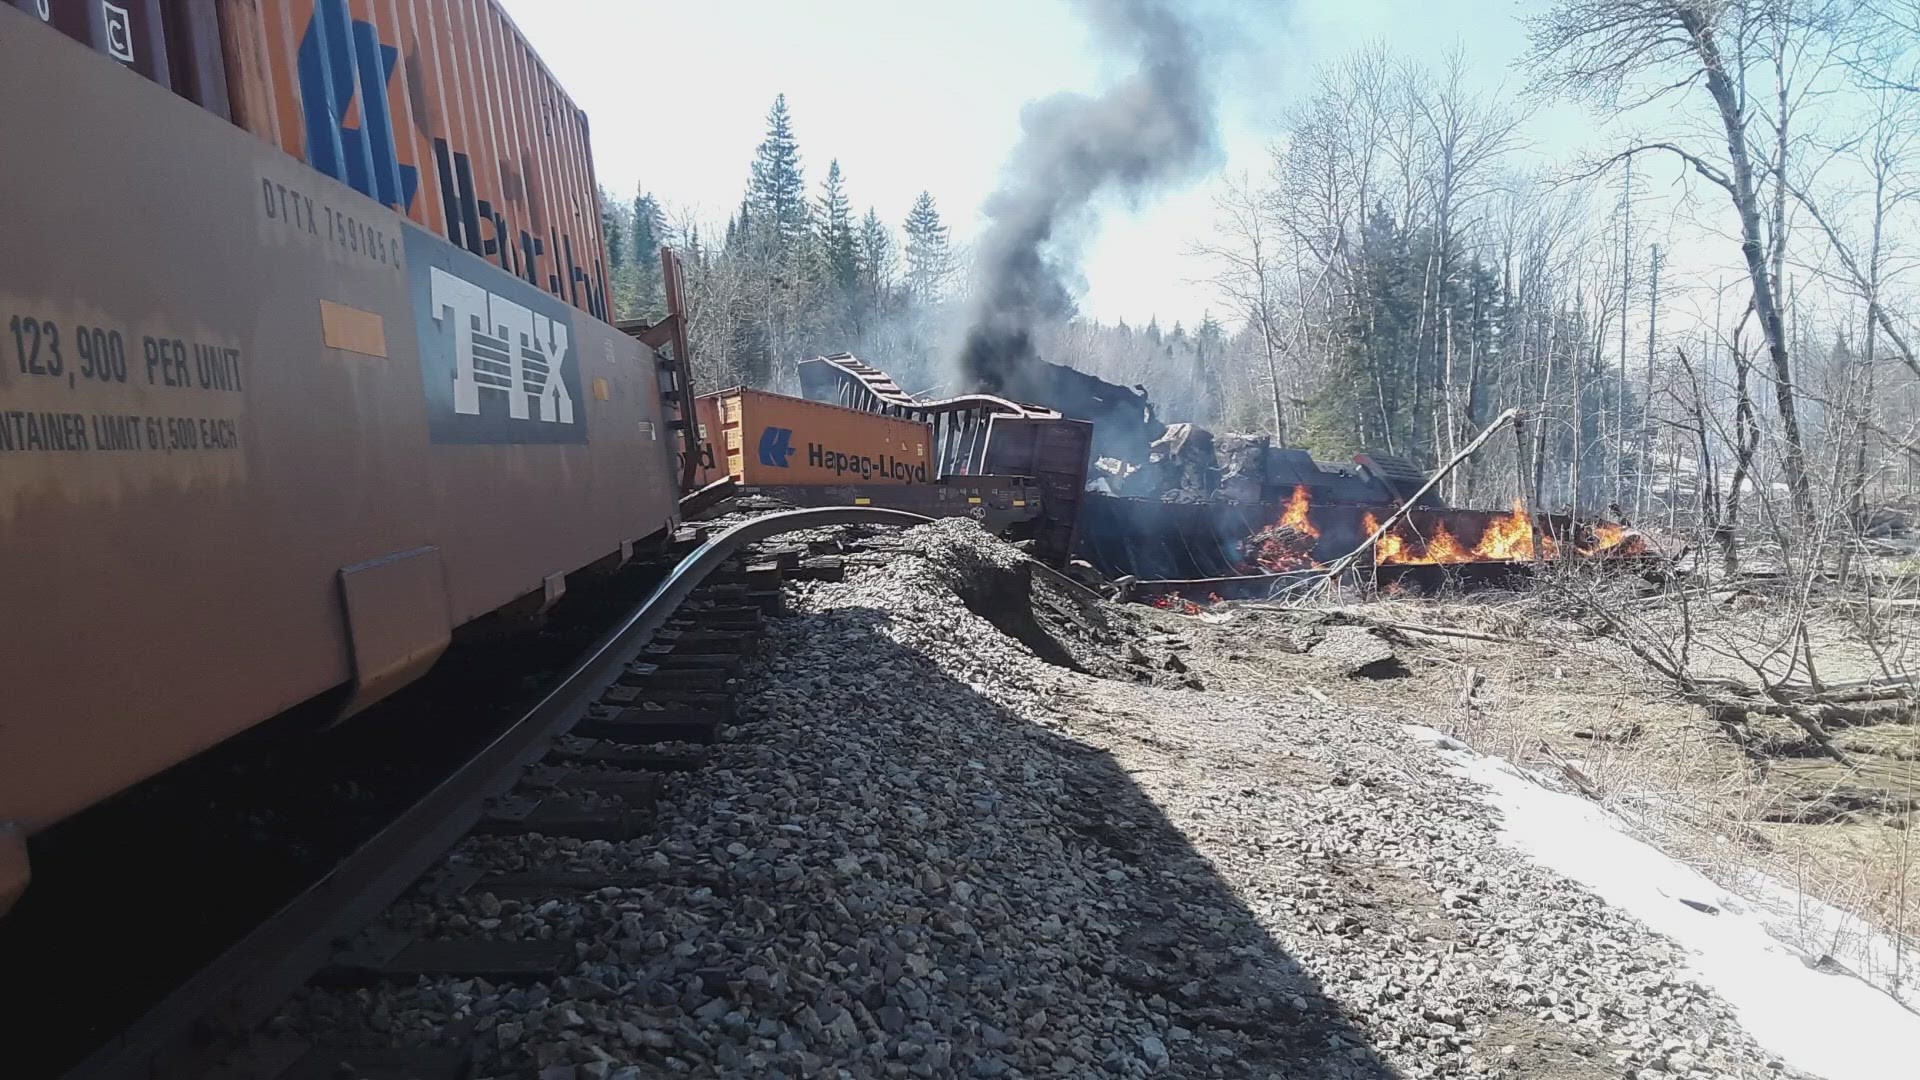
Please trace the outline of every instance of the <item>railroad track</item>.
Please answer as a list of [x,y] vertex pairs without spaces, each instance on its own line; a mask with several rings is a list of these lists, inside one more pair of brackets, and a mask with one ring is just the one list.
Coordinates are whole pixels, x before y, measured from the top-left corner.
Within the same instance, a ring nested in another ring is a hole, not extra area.
[[693,551],[537,705],[334,869],[66,1075],[69,1080],[185,1078],[404,1077],[427,1080],[470,1076],[471,1051],[443,1047],[391,1048],[276,1043],[258,1030],[302,986],[350,987],[409,982],[422,976],[529,982],[567,976],[579,964],[572,941],[449,940],[370,929],[384,910],[410,892],[442,896],[489,892],[502,899],[650,884],[642,868],[616,874],[546,869],[501,873],[448,863],[446,855],[468,835],[527,835],[620,841],[644,835],[665,773],[699,768],[700,757],[648,749],[663,743],[709,743],[733,714],[731,682],[757,644],[766,616],[778,608],[781,580],[804,573],[831,574],[832,566],[801,567],[800,549],[788,548],[744,566],[738,557],[754,545],[785,533],[848,524],[917,525],[928,518],[866,506],[774,512],[731,527]]

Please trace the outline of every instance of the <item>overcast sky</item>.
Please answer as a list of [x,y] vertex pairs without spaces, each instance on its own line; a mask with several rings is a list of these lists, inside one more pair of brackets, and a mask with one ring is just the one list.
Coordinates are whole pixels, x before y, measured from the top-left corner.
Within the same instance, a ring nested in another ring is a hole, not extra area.
[[[629,195],[639,183],[656,193],[674,216],[721,224],[742,193],[775,94],[786,94],[811,191],[837,157],[858,210],[871,205],[897,229],[918,192],[929,189],[963,243],[978,229],[977,212],[1017,136],[1021,104],[1065,89],[1096,90],[1115,69],[1093,49],[1066,0],[975,0],[934,4],[907,0],[705,0],[637,4],[629,0],[500,0],[591,121],[598,179],[608,190]],[[1223,77],[1227,169],[1261,171],[1275,116],[1308,86],[1312,66],[1380,38],[1404,54],[1434,62],[1463,40],[1482,85],[1521,86],[1511,67],[1526,45],[1516,0],[1242,0],[1240,21],[1257,45]],[[1221,307],[1185,247],[1211,221],[1210,194],[1201,188],[1169,196],[1139,213],[1111,211],[1090,257],[1082,309],[1104,320],[1196,320],[1203,309]],[[1554,141],[1551,127],[1535,131],[1536,140]]]

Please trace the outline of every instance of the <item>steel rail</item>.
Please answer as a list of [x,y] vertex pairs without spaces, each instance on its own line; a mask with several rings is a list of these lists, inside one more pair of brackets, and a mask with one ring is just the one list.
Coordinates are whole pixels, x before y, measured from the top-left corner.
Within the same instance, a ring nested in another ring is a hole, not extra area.
[[833,507],[776,512],[751,519],[717,534],[683,559],[622,623],[597,641],[586,659],[518,721],[309,888],[227,950],[117,1036],[64,1075],[67,1080],[150,1080],[172,1062],[168,1055],[192,1055],[188,1044],[206,1022],[217,1016],[222,1030],[255,1027],[330,960],[336,939],[376,917],[466,835],[481,818],[484,800],[511,790],[521,769],[544,756],[552,739],[568,731],[626,665],[634,660],[703,580],[743,546],[785,533],[848,524],[914,526],[934,520],[909,512],[871,507]]

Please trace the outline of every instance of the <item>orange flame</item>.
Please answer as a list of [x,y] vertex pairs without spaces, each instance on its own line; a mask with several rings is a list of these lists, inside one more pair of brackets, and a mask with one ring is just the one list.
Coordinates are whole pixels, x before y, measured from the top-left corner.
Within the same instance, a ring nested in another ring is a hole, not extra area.
[[1311,493],[1304,485],[1297,484],[1280,518],[1274,525],[1254,535],[1242,549],[1264,570],[1277,573],[1310,568],[1320,565],[1312,558],[1314,543],[1321,537],[1321,529],[1310,520]]
[[1647,552],[1647,541],[1643,535],[1618,524],[1601,522],[1592,525],[1591,530],[1596,538],[1593,546],[1582,546],[1577,548],[1580,554],[1589,557],[1603,555],[1626,557],[1642,555]]
[[1472,556],[1451,533],[1444,522],[1438,522],[1435,527],[1434,533],[1427,543],[1423,561],[1437,564],[1466,562],[1471,560]]
[[[1490,561],[1527,561],[1534,559],[1533,523],[1520,499],[1515,499],[1511,513],[1505,517],[1492,520],[1474,549],[1474,559]],[[1542,533],[1540,546],[1546,558],[1557,557],[1557,545],[1552,538]]]
[[[1398,533],[1396,525],[1396,531],[1391,531],[1381,537],[1375,546],[1375,558],[1377,563],[1403,563],[1420,561],[1410,556],[1409,546],[1405,537]],[[1373,512],[1367,511],[1363,517],[1362,532],[1370,537],[1380,526],[1379,520]]]
[[[1592,546],[1563,542],[1537,526],[1521,499],[1515,499],[1508,515],[1489,515],[1476,543],[1469,549],[1451,530],[1446,520],[1435,520],[1431,535],[1421,538],[1407,521],[1398,522],[1373,545],[1375,565],[1442,565],[1481,562],[1526,562],[1538,557],[1552,561],[1565,555],[1618,557],[1644,554],[1649,549],[1644,536],[1618,524],[1598,523],[1587,527],[1595,540]],[[1262,566],[1273,571],[1307,565],[1296,549],[1287,547],[1286,540],[1305,532],[1317,538],[1321,532],[1306,519],[1310,496],[1298,488],[1278,526],[1251,542]],[[1362,535],[1370,535],[1380,528],[1380,518],[1372,510],[1363,514]]]
[[[1416,550],[1414,541],[1402,533],[1399,524],[1379,539],[1374,548],[1376,563],[1416,565],[1454,564],[1474,561],[1476,555],[1465,547],[1443,522],[1437,522],[1431,536]],[[1368,536],[1379,528],[1379,519],[1369,511],[1363,518],[1363,530]]]
[[[1167,593],[1151,598],[1149,602],[1154,607],[1192,616],[1201,614],[1205,609],[1201,604],[1188,600],[1176,593]],[[1218,593],[1209,592],[1208,597],[1208,605],[1217,605],[1225,601]]]
[[1296,486],[1278,523],[1279,528],[1293,530],[1306,536],[1318,539],[1321,535],[1321,530],[1312,523],[1309,516],[1311,505],[1311,496],[1309,490],[1303,485]]

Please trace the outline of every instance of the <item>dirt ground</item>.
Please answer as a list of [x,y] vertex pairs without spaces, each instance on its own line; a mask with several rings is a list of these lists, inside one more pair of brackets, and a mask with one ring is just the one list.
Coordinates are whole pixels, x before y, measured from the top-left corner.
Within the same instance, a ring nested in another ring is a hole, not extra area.
[[[1616,810],[1660,846],[1724,883],[1737,886],[1756,872],[1845,909],[1907,944],[1903,970],[1861,974],[1912,991],[1912,951],[1920,939],[1920,721],[1911,708],[1891,722],[1828,729],[1849,762],[1842,766],[1789,721],[1757,717],[1725,727],[1676,695],[1671,684],[1595,624],[1564,616],[1567,598],[1534,591],[1432,599],[1386,599],[1300,608],[1227,602],[1193,614],[1139,607],[1149,626],[1191,642],[1171,662],[1212,688],[1382,708],[1535,770]],[[1694,672],[1753,680],[1755,663],[1772,676],[1806,680],[1805,655],[1812,653],[1820,681],[1831,683],[1912,668],[1920,647],[1920,618],[1892,623],[1872,650],[1836,615],[1809,619],[1806,649],[1795,650],[1792,621],[1764,597],[1731,594],[1702,597],[1683,612],[1692,637],[1685,657]],[[1672,644],[1681,638],[1683,614],[1662,605],[1635,617],[1636,629]],[[1813,956],[1844,951],[1830,928],[1816,932],[1809,921],[1798,944]],[[1500,640],[1426,633],[1390,625],[1459,630]],[[1353,670],[1370,648],[1393,654]]]

